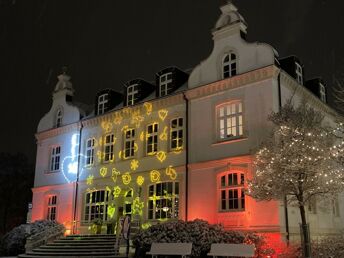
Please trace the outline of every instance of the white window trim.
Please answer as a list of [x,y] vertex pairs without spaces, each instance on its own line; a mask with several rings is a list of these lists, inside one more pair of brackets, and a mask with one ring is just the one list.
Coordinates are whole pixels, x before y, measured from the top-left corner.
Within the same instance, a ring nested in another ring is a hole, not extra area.
[[136,100],[137,100],[136,95],[137,93],[138,95],[138,84],[132,84],[127,87],[127,105],[134,105]]
[[108,93],[104,93],[106,94],[103,94],[99,96],[98,97],[98,110],[97,114],[100,115],[105,113],[106,105],[107,104],[109,100],[108,99]]
[[[247,202],[246,201],[246,197],[244,193],[246,184],[246,175],[243,171],[239,171],[233,170],[225,173],[221,173],[218,178],[218,183],[219,195],[218,193],[219,199],[218,197],[219,203],[219,211],[222,212],[240,212],[245,211]],[[236,208],[230,208],[229,205],[229,191],[237,191],[238,196],[236,197],[238,198],[232,198],[232,200],[237,200],[237,203],[238,207]],[[233,175],[233,179],[234,178],[234,174],[236,174],[237,182],[237,184],[229,184],[229,175]],[[223,198],[223,191],[225,194],[225,198]],[[225,202],[225,209],[223,206],[223,202]],[[242,184],[242,176],[244,181]],[[224,177],[224,185],[222,180]]]
[[[242,101],[231,101],[229,102],[222,103],[216,106],[216,129],[217,141],[225,141],[237,139],[244,137],[244,110]],[[229,126],[228,123],[228,119],[231,119],[230,124],[232,125],[233,121],[235,122],[235,126]],[[235,129],[235,135],[229,134],[228,133]],[[231,112],[234,104],[235,109],[235,113]],[[223,109],[223,116],[221,112],[222,107]],[[228,113],[228,109],[230,109],[230,113]],[[221,135],[223,130],[223,136]]]
[[52,172],[58,172],[60,170],[61,162],[61,146],[57,145],[58,146],[52,146],[51,149],[50,156],[49,171]]
[[[150,123],[152,124],[148,124],[146,130],[146,155],[150,155],[148,156],[155,155],[157,153],[158,149],[158,140],[159,124],[157,123]],[[152,149],[154,149],[154,144],[155,146],[156,144],[156,150],[151,151],[153,152],[148,152],[148,146],[151,145],[153,146]],[[151,125],[152,127],[152,133],[149,133],[148,129]],[[150,145],[149,143],[149,138],[152,138],[152,142]],[[156,124],[156,132],[154,132],[154,128]]]
[[[123,136],[124,142],[123,151],[124,149],[123,157],[126,159],[131,158],[135,156],[135,129],[133,128],[129,128],[125,130]],[[126,155],[127,151],[128,150],[129,150],[129,154],[128,156]],[[129,138],[127,138],[127,134],[129,131]],[[129,148],[127,148],[127,143],[129,144]]]
[[56,221],[57,219],[57,195],[50,195],[48,196],[47,205],[47,217],[46,215],[47,220]]
[[296,79],[299,84],[303,85],[303,71],[302,67],[299,63],[295,62],[295,67]]
[[[109,219],[108,216],[107,211],[108,213],[108,207],[110,203],[110,201],[111,193],[108,191],[104,189],[100,189],[95,191],[90,192],[86,192],[85,194],[83,214],[83,221],[86,223],[91,223],[93,219],[98,218],[98,217],[94,216],[96,217],[92,218],[92,207],[97,207],[103,206],[104,208],[103,213],[103,217],[101,218],[103,221],[107,221]],[[97,200],[94,202],[92,202],[92,195],[98,192],[102,192],[103,190],[104,194],[104,201],[102,202],[97,202]],[[90,194],[90,201],[88,204],[87,201],[87,194]],[[88,206],[88,213],[86,213],[86,210]],[[86,214],[88,218],[86,220]]]
[[[173,151],[179,150],[183,149],[184,139],[184,121],[183,117],[178,117],[170,120],[170,150]],[[172,136],[175,131],[177,136],[175,139],[177,143],[175,148],[172,147],[174,139]],[[174,128],[173,129],[172,124],[174,120],[177,120],[177,126]],[[180,130],[182,132],[182,136],[183,137],[179,138],[179,134]],[[179,120],[180,119],[182,119],[182,125],[180,125]]]
[[[237,62],[238,58],[237,54],[233,52],[229,52],[224,55],[222,59],[222,79],[224,79],[232,77],[238,74],[237,69],[238,71],[238,64]],[[225,76],[225,67],[228,67],[228,76]],[[232,54],[235,55],[235,59],[232,59]],[[232,65],[235,64],[235,69],[232,69]],[[226,61],[225,60],[227,56],[229,59],[230,60]]]
[[[86,142],[86,159],[86,166],[90,166],[94,164],[94,160],[95,144],[95,139],[93,138],[88,138]],[[90,146],[89,144],[90,142]]]
[[56,113],[56,116],[55,125],[57,128],[61,126],[62,124],[63,117],[63,113],[61,109],[59,108]]
[[[159,95],[160,97],[165,96],[169,94],[172,88],[168,86],[170,86],[172,82],[172,72],[167,72],[169,73],[162,74],[159,78]],[[168,80],[168,76],[171,76],[170,80],[169,78]]]
[[[106,134],[104,138],[104,158],[103,162],[105,163],[112,162],[114,159],[114,134]],[[109,136],[109,140],[107,143],[107,139]]]

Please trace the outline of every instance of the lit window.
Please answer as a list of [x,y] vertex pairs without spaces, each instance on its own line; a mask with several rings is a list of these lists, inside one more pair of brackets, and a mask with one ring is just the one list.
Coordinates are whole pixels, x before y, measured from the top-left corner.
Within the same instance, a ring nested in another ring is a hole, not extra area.
[[228,211],[245,210],[245,197],[244,190],[245,178],[243,173],[231,172],[221,176],[220,181],[220,210],[224,211]]
[[61,108],[60,110],[59,108],[56,114],[56,123],[55,121],[56,127],[60,127],[62,125],[62,121],[63,115]]
[[165,96],[172,92],[172,73],[170,72],[171,73],[167,73],[160,76],[159,80],[160,82],[159,86],[160,93],[159,91],[159,96]]
[[55,195],[53,195],[48,197],[48,205],[47,216],[47,220],[55,221],[56,220],[57,204],[57,196]]
[[95,139],[93,138],[89,139],[88,139],[86,143],[86,165],[93,165],[94,163],[94,153],[95,143]]
[[240,102],[233,102],[229,103],[226,103],[221,105],[217,107],[217,110],[218,136],[220,140],[231,139],[237,137],[239,137],[243,135],[243,120],[242,103]]
[[50,167],[50,171],[55,172],[53,171],[58,171],[60,168],[60,156],[61,148],[60,146],[56,146],[51,149]]
[[237,74],[237,61],[236,54],[232,53],[229,53],[224,56],[222,65],[223,71],[223,79],[234,76]]
[[87,193],[86,194],[85,207],[84,220],[87,222],[92,222],[95,218],[99,218],[103,220],[103,221],[107,221],[108,217],[107,216],[108,207],[108,203],[110,195],[110,191],[101,190],[97,190],[99,191],[95,191]]
[[97,114],[104,114],[107,108],[108,104],[108,94],[106,93],[107,94],[103,94],[98,97],[98,110]]
[[114,135],[112,134],[110,134],[105,136],[104,151],[104,162],[108,162],[113,160],[114,156]]
[[324,85],[320,83],[319,89],[320,93],[320,99],[324,102],[326,103],[326,90]]
[[125,158],[129,158],[134,156],[135,140],[135,129],[126,129],[124,133],[124,156]]
[[127,105],[134,105],[138,97],[137,98],[138,92],[138,84],[134,84],[127,87]]
[[158,138],[158,124],[156,123],[154,123],[147,126],[146,146],[146,151],[147,155],[153,155],[157,152]]
[[172,120],[171,121],[171,125],[170,129],[171,135],[170,141],[171,139],[170,146],[171,150],[178,150],[182,149],[183,145],[183,118],[177,118]]
[[161,219],[174,218],[178,218],[179,214],[179,182],[162,182],[154,185],[149,185],[148,212],[148,219]]
[[296,78],[298,82],[298,83],[302,85],[303,83],[303,73],[301,65],[299,63],[295,63],[296,67]]

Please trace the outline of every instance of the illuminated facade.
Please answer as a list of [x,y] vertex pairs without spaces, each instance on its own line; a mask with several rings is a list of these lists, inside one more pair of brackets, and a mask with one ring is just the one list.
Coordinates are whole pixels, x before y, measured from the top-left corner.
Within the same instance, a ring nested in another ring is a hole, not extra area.
[[[294,93],[296,101],[305,96],[316,108],[328,114],[329,120],[337,115],[325,104],[326,100],[324,84],[319,80],[305,81],[301,62],[295,57],[279,59],[276,51],[270,45],[259,43],[249,43],[245,40],[247,25],[233,4],[229,3],[221,7],[222,13],[213,30],[214,49],[209,57],[203,61],[188,74],[174,67],[167,68],[157,73],[155,86],[141,79],[131,80],[125,84],[123,95],[110,89],[101,91],[97,94],[93,112],[73,103],[73,89],[68,75],[61,74],[54,92],[52,108],[40,121],[37,134],[37,157],[32,216],[33,220],[46,218],[55,219],[65,224],[69,230],[86,233],[93,218],[101,218],[106,223],[112,223],[121,207],[144,227],[157,222],[172,219],[204,219],[212,223],[221,223],[228,229],[254,230],[269,233],[276,238],[285,237],[287,232],[298,235],[298,215],[292,207],[286,211],[280,202],[257,202],[244,194],[247,180],[253,173],[251,152],[268,134],[267,116],[278,109]],[[309,212],[309,221],[313,222],[312,233],[334,233],[343,227],[343,207],[336,204],[336,213]]]

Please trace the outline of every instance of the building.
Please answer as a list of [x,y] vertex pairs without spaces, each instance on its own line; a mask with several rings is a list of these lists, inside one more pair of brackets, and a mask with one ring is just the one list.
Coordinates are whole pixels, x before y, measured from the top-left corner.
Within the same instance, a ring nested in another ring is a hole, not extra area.
[[[328,120],[334,120],[337,115],[326,103],[326,86],[321,79],[305,80],[304,68],[298,57],[279,58],[276,50],[268,44],[246,42],[247,24],[234,5],[230,2],[221,7],[221,14],[212,32],[214,48],[210,55],[189,73],[175,67],[168,67],[158,72],[154,84],[138,78],[124,83],[123,94],[108,88],[96,94],[94,106],[91,111],[84,105],[75,102],[73,87],[67,74],[61,74],[53,94],[52,108],[40,121],[37,132],[37,158],[33,199],[32,220],[49,219],[64,223],[69,231],[84,233],[89,232],[92,219],[99,218],[110,225],[117,216],[121,207],[143,226],[171,219],[192,220],[198,218],[214,223],[222,223],[226,229],[251,230],[261,232],[278,241],[299,236],[299,216],[296,210],[277,201],[257,202],[244,194],[245,180],[253,174],[252,149],[256,148],[268,134],[269,128],[267,117],[272,111],[276,111],[293,95],[296,101],[305,98],[315,108],[325,113]],[[315,235],[338,233],[344,226],[344,208],[338,201],[329,212],[316,208],[317,204],[309,208],[307,215],[312,227],[311,232]]]

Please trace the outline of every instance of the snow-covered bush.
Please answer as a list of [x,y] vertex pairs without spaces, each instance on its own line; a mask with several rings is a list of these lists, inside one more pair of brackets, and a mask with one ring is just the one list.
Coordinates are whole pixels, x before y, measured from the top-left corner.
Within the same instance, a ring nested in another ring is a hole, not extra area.
[[136,255],[137,257],[144,256],[145,252],[149,251],[150,247],[153,242],[167,243],[172,242],[185,242],[193,243],[192,256],[197,257],[206,257],[212,243],[250,243],[254,244],[258,250],[263,246],[263,238],[253,233],[246,233],[235,231],[225,231],[221,225],[211,225],[207,222],[202,220],[195,220],[190,222],[178,221],[161,223],[150,227],[148,229],[142,230],[133,238],[133,243],[137,250]]
[[[25,252],[25,247],[26,239],[30,236],[34,235],[38,233],[50,231],[49,234],[53,234],[49,229],[55,228],[54,229],[57,233],[64,229],[64,226],[54,221],[42,220],[33,223],[27,224],[23,224],[13,229],[4,236],[1,242],[1,248],[4,255],[15,255],[20,254]],[[44,238],[44,233],[43,236]]]

